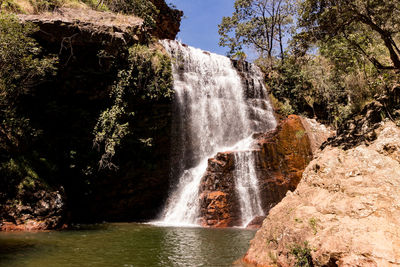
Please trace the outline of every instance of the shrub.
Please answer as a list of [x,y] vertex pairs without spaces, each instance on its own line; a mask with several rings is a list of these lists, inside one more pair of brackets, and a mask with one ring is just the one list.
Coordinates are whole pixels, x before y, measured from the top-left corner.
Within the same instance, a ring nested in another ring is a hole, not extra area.
[[110,96],[113,101],[113,105],[109,108],[102,112],[94,129],[94,145],[103,152],[99,164],[100,168],[107,168],[112,169],[117,167],[112,161],[116,152],[116,148],[120,145],[122,139],[130,133],[131,129],[129,123],[134,115],[134,113],[129,105],[131,99],[138,97],[148,101],[157,100],[164,98],[171,98],[173,94],[172,85],[172,77],[171,62],[169,57],[154,49],[141,45],[136,45],[129,49],[129,63],[127,67],[120,70],[118,74],[118,79],[112,89]]
[[30,4],[33,6],[34,10],[35,13],[39,13],[47,11],[52,11],[56,9],[61,7],[64,3],[66,1],[62,0],[29,0]]
[[55,57],[45,57],[41,56],[41,47],[29,36],[38,29],[30,24],[21,25],[15,17],[0,13],[0,114],[0,149],[4,149],[7,151],[17,148],[21,142],[28,142],[31,137],[39,133],[29,126],[29,120],[20,114],[18,107],[19,102],[22,97],[26,95],[33,94],[32,87],[37,84],[47,75],[55,73],[55,64],[57,61]]
[[309,267],[313,266],[313,264],[311,254],[311,249],[307,241],[306,241],[301,245],[297,244],[293,245],[290,249],[290,254],[291,254],[295,257],[296,261],[296,265],[294,266],[301,267]]

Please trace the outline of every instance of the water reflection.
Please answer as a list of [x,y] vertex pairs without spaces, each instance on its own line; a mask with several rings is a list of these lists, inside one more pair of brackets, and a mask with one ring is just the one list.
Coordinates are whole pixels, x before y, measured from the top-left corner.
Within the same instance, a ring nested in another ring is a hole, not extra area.
[[193,228],[168,228],[162,242],[162,251],[160,254],[160,266],[231,266],[233,261],[237,259],[243,255],[248,247],[248,242],[253,235],[253,232],[236,229],[215,229]]
[[30,267],[57,266],[122,266],[127,267],[132,266],[137,267],[144,266],[148,267],[157,266],[232,266],[232,262],[241,257],[247,249],[249,240],[254,236],[254,232],[241,229],[217,229],[158,227],[140,224],[106,224],[99,226],[84,226],[78,230],[57,232],[39,233],[0,233],[0,266],[26,266]]

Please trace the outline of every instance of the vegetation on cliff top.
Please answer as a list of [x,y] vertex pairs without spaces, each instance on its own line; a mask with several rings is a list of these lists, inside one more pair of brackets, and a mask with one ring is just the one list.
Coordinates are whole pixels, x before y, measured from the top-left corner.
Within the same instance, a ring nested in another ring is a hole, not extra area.
[[275,105],[283,115],[294,113],[302,113],[335,125],[339,124],[352,114],[361,110],[364,104],[389,91],[399,81],[400,61],[399,38],[400,6],[398,2],[386,0],[351,1],[333,0],[326,1],[318,0],[235,0],[235,11],[232,16],[223,18],[219,30],[221,37],[221,45],[229,47],[232,55],[239,52],[247,47],[254,48],[258,56],[256,62],[267,74],[266,79]]
[[92,9],[100,11],[108,11],[130,15],[138,16],[144,20],[143,27],[154,27],[156,24],[156,19],[160,11],[157,8],[151,1],[147,0],[17,0],[0,0],[0,11],[3,10],[16,13],[39,14],[43,12],[52,12],[62,7],[85,9]]

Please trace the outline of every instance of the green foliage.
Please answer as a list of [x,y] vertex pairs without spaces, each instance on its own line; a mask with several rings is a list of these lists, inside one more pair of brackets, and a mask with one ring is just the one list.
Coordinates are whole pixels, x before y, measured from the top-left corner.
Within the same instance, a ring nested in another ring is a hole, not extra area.
[[52,11],[56,9],[61,7],[65,2],[65,0],[29,0],[30,4],[33,6],[34,10],[35,13],[39,13],[47,11]]
[[112,11],[117,12],[121,12],[127,14],[133,14],[144,19],[144,27],[154,27],[156,23],[156,19],[159,13],[159,11],[156,7],[151,1],[147,0],[103,0],[99,0],[99,4],[100,3],[104,2],[108,8]]
[[20,12],[21,10],[19,6],[12,0],[0,0],[0,13],[3,10],[13,12]]
[[246,53],[242,51],[238,51],[233,55],[231,56],[233,57],[231,58],[236,59],[240,61],[245,61],[247,57]]
[[[313,43],[320,41],[329,46],[335,44],[335,42],[343,43],[343,39],[347,46],[344,53],[359,53],[365,57],[378,69],[395,69],[400,70],[400,51],[397,44],[400,31],[398,27],[400,20],[400,4],[398,1],[384,0],[371,0],[367,1],[361,0],[339,0],[335,1],[315,0],[306,0],[302,2],[300,10],[300,26],[303,31],[300,36],[308,42]],[[379,47],[383,48],[380,52]]]
[[[272,101],[282,115],[287,115],[292,113],[301,114],[312,117],[315,117],[326,123],[337,125],[341,123],[353,113],[361,110],[365,103],[373,99],[375,95],[383,93],[390,84],[393,83],[393,77],[382,74],[367,61],[360,58],[355,58],[349,55],[345,62],[341,62],[340,58],[346,57],[345,53],[340,53],[342,45],[337,45],[339,51],[332,49],[323,50],[326,48],[321,44],[324,55],[306,55],[302,57],[288,56],[283,64],[276,65],[274,69],[269,72],[267,83],[273,97]],[[331,55],[325,55],[329,51]]]
[[309,219],[309,224],[313,231],[314,235],[316,235],[318,231],[317,228],[318,219],[317,219],[314,217],[313,217]]
[[313,266],[313,264],[311,254],[311,249],[307,241],[305,241],[303,245],[296,244],[291,247],[290,250],[290,254],[291,254],[295,257],[296,261],[296,265],[294,266],[301,267],[309,267]]
[[[397,43],[400,39],[400,5],[399,1],[379,0],[364,1],[360,0],[338,1],[311,0],[295,1],[271,0],[236,0],[234,4],[235,10],[231,17],[224,17],[219,27],[220,45],[231,48],[229,54],[239,58],[245,47],[252,47],[259,57],[255,62],[266,74],[266,80],[274,106],[281,115],[285,116],[295,113],[317,118],[326,123],[337,126],[362,109],[365,104],[385,92],[400,80],[398,74],[400,70],[400,50]],[[286,51],[282,47],[282,37],[288,39]],[[297,30],[293,29],[293,16],[298,18]],[[280,56],[277,54],[280,47]]]
[[37,181],[42,181],[37,171],[35,164],[23,156],[17,156],[17,157],[4,160],[0,162],[0,200],[5,202],[4,194],[11,198],[16,196],[19,193],[23,192],[23,190],[28,190],[34,187]]
[[21,25],[15,17],[4,14],[0,14],[0,123],[0,149],[7,151],[15,150],[24,143],[28,143],[30,139],[39,133],[30,127],[29,120],[19,113],[18,106],[21,98],[27,95],[33,94],[32,87],[39,83],[44,77],[55,72],[54,64],[56,63],[56,58],[51,57],[45,58],[40,56],[41,50],[37,43],[28,36],[38,29],[30,24]]
[[[170,58],[159,51],[142,45],[136,45],[129,49],[129,63],[127,67],[119,71],[117,81],[113,88],[110,96],[113,100],[113,106],[102,112],[95,127],[94,132],[95,136],[94,143],[97,148],[102,151],[102,156],[99,164],[101,168],[107,168],[112,169],[117,167],[112,161],[117,149],[124,137],[129,134],[131,130],[129,121],[132,121],[134,115],[133,108],[129,106],[130,100],[137,98],[145,100],[158,100],[164,98],[170,98],[173,96],[172,83],[172,71]],[[151,140],[141,140],[146,146],[151,146]]]
[[290,0],[236,0],[234,4],[235,10],[231,17],[223,17],[221,24],[219,25],[220,45],[230,48],[229,54],[232,55],[240,51],[245,47],[253,48],[262,55],[266,54],[268,58],[272,57],[276,42],[280,42],[281,54],[283,58],[283,38],[290,29],[292,22],[292,17],[294,13],[294,1]]
[[312,112],[312,107],[305,101],[305,97],[310,94],[311,84],[303,72],[302,67],[307,62],[303,60],[300,61],[293,57],[288,57],[283,64],[279,64],[274,67],[274,69],[268,71],[267,84],[272,96],[273,96],[272,101],[280,114],[284,116],[287,116],[294,113],[299,114],[313,115]]
[[271,93],[269,96],[269,98],[276,112],[280,115],[284,117],[286,117],[294,113],[295,112],[290,104],[290,100],[288,99],[283,99],[282,103],[280,100],[279,100]]
[[11,179],[23,177],[29,179],[27,180],[38,179],[38,176],[36,172],[31,168],[31,164],[25,159],[24,158],[20,158],[16,159],[11,158],[7,161],[5,161],[0,164],[0,173],[4,176],[8,177],[7,181],[8,180],[12,180]]

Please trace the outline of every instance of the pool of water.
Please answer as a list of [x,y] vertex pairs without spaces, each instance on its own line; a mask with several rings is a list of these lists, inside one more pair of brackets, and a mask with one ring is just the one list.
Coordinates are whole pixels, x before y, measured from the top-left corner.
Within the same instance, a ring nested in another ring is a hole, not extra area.
[[83,226],[74,230],[30,233],[0,233],[0,266],[36,266],[40,267],[51,266],[120,266],[124,267],[155,266],[205,266],[209,267],[232,266],[233,262],[243,256],[249,246],[249,241],[253,238],[255,231],[239,229],[216,229],[159,227],[143,224],[127,224],[106,224]]

